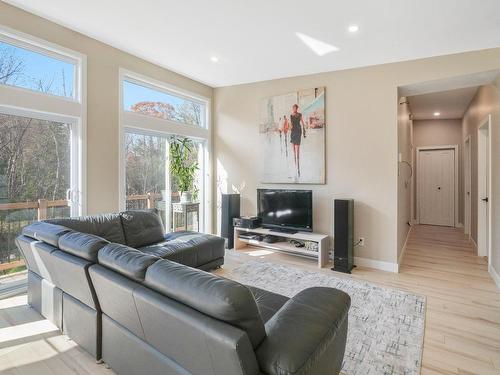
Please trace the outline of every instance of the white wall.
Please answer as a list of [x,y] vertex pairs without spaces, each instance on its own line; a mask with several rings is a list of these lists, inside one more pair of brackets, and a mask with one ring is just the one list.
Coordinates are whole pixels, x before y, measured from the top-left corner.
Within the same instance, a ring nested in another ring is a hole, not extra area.
[[492,169],[493,175],[491,176],[492,188],[490,209],[492,210],[492,263],[497,275],[500,275],[500,169],[500,78],[497,78],[494,84],[487,85],[480,87],[464,116],[462,128],[464,138],[469,134],[471,138],[472,181],[471,198],[472,205],[471,216],[471,234],[473,239],[477,242],[477,205],[478,201],[477,160],[477,131],[479,126],[490,113],[492,118],[492,123],[490,135],[492,138]]
[[[366,237],[366,246],[355,248],[355,256],[390,263],[397,266],[398,250],[402,241],[398,241],[399,225],[403,222],[398,220],[398,132],[397,122],[398,100],[398,86],[452,77],[500,68],[500,49],[488,50],[385,65],[304,76],[214,89],[215,143],[214,165],[217,171],[218,181],[214,187],[214,194],[232,191],[232,186],[247,185],[242,194],[242,208],[244,214],[256,214],[256,187],[287,187],[291,185],[265,185],[260,183],[259,155],[261,151],[258,133],[259,103],[262,98],[307,88],[326,86],[326,113],[327,119],[326,142],[326,185],[292,185],[296,188],[314,189],[314,221],[315,231],[332,234],[332,202],[334,197],[351,197],[355,199],[355,237]],[[408,210],[406,201],[399,209]]]
[[411,110],[407,98],[403,97],[399,99],[398,112],[398,154],[401,155],[401,161],[398,165],[398,211],[397,234],[397,254],[398,264],[402,261],[403,252],[406,240],[408,236],[410,227],[408,224],[411,220],[411,201],[412,183],[415,170],[412,159],[413,145],[413,122],[410,118]]

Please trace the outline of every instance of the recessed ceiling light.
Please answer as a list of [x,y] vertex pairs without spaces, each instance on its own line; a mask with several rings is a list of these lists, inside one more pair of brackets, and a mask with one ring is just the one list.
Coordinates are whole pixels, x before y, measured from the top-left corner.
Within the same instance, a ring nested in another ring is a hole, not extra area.
[[308,47],[316,54],[319,56],[323,56],[327,54],[332,52],[339,51],[337,47],[322,41],[309,36],[299,32],[296,32],[296,36]]
[[348,31],[351,33],[355,33],[359,31],[359,26],[356,24],[351,24],[350,26],[349,24]]
[[216,56],[211,56],[210,59],[212,62],[217,63],[219,60],[220,59]]
[[434,115],[436,117],[440,116],[442,114],[439,112],[434,112],[433,116]]

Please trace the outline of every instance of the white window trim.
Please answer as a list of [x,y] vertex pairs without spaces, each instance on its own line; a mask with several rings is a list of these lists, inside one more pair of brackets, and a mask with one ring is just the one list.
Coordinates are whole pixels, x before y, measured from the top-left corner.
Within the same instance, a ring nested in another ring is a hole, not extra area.
[[77,102],[82,104],[85,97],[85,92],[84,88],[86,85],[85,72],[86,74],[86,56],[77,52],[19,31],[0,25],[0,41],[56,59],[76,65],[74,80],[74,84],[73,91],[74,97],[66,97],[48,93],[44,93],[26,88],[7,85],[0,85],[1,86],[11,87],[21,91],[26,91],[44,96],[52,97],[72,102]]
[[[126,81],[157,91],[170,95],[176,96],[186,100],[194,102],[204,106],[205,110],[203,115],[204,119],[203,126],[194,125],[166,119],[161,119],[177,126],[182,126],[193,127],[199,129],[208,129],[209,125],[208,118],[209,111],[207,106],[210,104],[210,99],[190,91],[181,89],[176,86],[153,79],[140,74],[129,71],[125,69],[120,69],[120,82]],[[123,111],[127,114],[133,114],[150,118],[151,116],[135,113],[122,108]],[[123,87],[120,83],[120,89],[123,95]],[[123,101],[123,96],[122,96],[120,101],[121,105]]]
[[[201,222],[200,229],[208,232],[212,232],[212,160],[211,99],[167,83],[159,81],[120,67],[119,72],[119,127],[119,206],[121,211],[126,209],[126,185],[125,181],[126,175],[125,150],[125,131],[135,130],[141,133],[169,137],[173,135],[191,138],[205,142],[204,153],[201,167],[204,172],[203,181],[203,195],[200,199],[200,216]],[[127,81],[194,101],[204,105],[205,111],[204,115],[205,119],[204,127],[197,126],[140,114],[125,110],[123,106],[123,81]]]
[[[0,113],[35,118],[43,120],[66,123],[71,125],[71,161],[72,165],[71,186],[73,191],[72,201],[77,202],[77,206],[72,206],[72,214],[85,215],[87,210],[87,191],[86,187],[87,181],[86,156],[87,150],[86,146],[87,130],[87,88],[86,84],[87,64],[87,59],[85,55],[4,26],[0,26],[0,40],[19,47],[75,64],[74,91],[74,98],[54,95],[14,86],[0,84]],[[76,164],[78,168],[72,168]]]

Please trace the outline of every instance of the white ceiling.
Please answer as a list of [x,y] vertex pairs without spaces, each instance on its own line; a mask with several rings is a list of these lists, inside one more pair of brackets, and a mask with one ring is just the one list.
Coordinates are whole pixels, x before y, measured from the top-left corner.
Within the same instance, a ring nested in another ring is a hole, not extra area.
[[[332,0],[180,0],[122,0],[118,1],[104,0],[6,0],[10,3],[128,52],[213,86],[222,86],[413,59],[500,46],[500,0],[352,0],[348,1]],[[361,28],[357,34],[350,34],[346,28],[355,22]],[[216,64],[210,60],[215,55],[219,60]],[[312,41],[314,45],[309,47],[303,41]]]
[[[452,90],[419,95],[407,97],[414,120],[441,119],[461,119],[478,89],[477,85],[476,87],[471,87]],[[439,112],[441,116],[434,116],[434,112]]]

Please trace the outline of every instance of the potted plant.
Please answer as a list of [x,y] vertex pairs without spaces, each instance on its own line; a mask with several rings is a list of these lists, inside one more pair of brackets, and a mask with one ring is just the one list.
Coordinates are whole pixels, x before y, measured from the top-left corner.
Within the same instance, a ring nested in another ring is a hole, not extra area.
[[191,202],[192,199],[196,199],[198,191],[194,184],[199,167],[197,158],[193,158],[193,154],[192,151],[195,146],[194,142],[188,138],[179,138],[175,137],[171,139],[169,155],[170,155],[170,171],[172,176],[176,178],[176,180],[180,195],[180,201],[184,203]]

